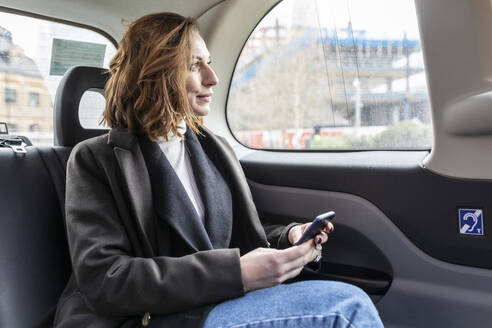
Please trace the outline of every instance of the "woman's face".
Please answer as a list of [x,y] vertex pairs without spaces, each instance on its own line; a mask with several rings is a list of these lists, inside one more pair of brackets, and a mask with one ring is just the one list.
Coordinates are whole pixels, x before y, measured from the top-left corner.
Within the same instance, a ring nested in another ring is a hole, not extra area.
[[210,104],[212,97],[212,87],[218,84],[218,79],[215,73],[210,66],[211,62],[209,52],[204,41],[198,33],[193,33],[193,36],[191,40],[191,58],[188,75],[186,79],[186,88],[188,101],[195,115],[200,116],[204,116],[208,114],[210,110]]

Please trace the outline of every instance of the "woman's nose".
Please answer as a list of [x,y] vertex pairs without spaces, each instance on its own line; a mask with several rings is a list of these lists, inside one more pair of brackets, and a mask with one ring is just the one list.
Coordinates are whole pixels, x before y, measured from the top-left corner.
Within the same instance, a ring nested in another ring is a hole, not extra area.
[[203,78],[203,85],[210,87],[217,85],[219,82],[218,78],[213,69],[209,66],[208,65]]

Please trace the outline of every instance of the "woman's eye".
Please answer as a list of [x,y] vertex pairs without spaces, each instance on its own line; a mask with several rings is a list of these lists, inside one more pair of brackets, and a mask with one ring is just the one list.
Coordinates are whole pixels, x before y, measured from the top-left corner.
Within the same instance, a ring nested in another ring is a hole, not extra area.
[[[201,61],[197,61],[193,63],[192,63],[190,67],[190,70],[195,71],[200,70],[202,63]],[[210,66],[212,63],[212,61],[210,60],[205,63]]]
[[192,71],[197,70],[199,69],[200,63],[198,62],[196,62],[192,64],[190,68]]

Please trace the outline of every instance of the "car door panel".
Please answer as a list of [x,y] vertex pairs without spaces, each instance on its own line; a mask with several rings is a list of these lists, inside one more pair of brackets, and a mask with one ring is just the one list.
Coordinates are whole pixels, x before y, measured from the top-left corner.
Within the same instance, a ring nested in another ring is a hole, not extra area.
[[[311,278],[340,280],[358,285],[372,296],[387,327],[466,327],[480,326],[489,316],[489,311],[492,306],[492,270],[457,264],[430,255],[426,243],[414,236],[427,235],[436,244],[442,243],[439,249],[450,259],[456,262],[461,259],[473,264],[487,265],[487,244],[470,259],[456,257],[457,245],[451,247],[441,239],[448,232],[448,242],[464,239],[469,251],[487,237],[478,237],[478,243],[471,238],[460,238],[458,228],[457,206],[469,204],[474,200],[474,205],[486,209],[487,199],[482,193],[468,194],[469,190],[476,187],[482,192],[491,187],[487,183],[478,181],[461,181],[439,176],[427,171],[419,165],[426,152],[372,152],[368,154],[342,153],[295,153],[258,151],[245,156],[241,160],[259,211],[264,218],[280,223],[293,221],[308,222],[319,213],[334,210],[337,214],[334,220],[335,230],[323,250],[323,262],[320,276]],[[450,198],[435,194],[446,191]],[[429,215],[436,215],[436,220],[429,222]],[[431,213],[420,215],[425,209],[430,209]]]
[[[459,233],[458,208],[475,208],[483,210],[485,219],[488,209],[492,207],[492,182],[475,180],[463,180],[450,178],[435,174],[419,165],[428,153],[424,151],[409,152],[395,151],[328,153],[295,153],[258,151],[243,157],[241,161],[247,177],[253,181],[269,185],[298,187],[308,189],[337,191],[357,195],[373,203],[398,227],[409,240],[426,253],[441,260],[452,263],[485,268],[492,268],[492,243],[488,235],[478,236],[466,236]],[[331,208],[322,207],[318,212],[325,212]]]

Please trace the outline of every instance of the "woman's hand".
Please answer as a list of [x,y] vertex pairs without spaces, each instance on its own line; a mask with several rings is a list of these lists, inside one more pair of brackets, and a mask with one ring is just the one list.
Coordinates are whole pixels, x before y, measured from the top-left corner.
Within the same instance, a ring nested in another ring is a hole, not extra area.
[[[293,245],[298,241],[311,224],[312,223],[305,223],[307,224],[299,225],[295,226],[291,228],[289,232],[288,237],[289,242]],[[328,239],[328,237],[327,233],[332,232],[334,229],[333,223],[329,222],[328,223],[325,227],[320,234],[316,235],[313,239],[316,245],[326,243]]]
[[[242,278],[245,291],[249,291],[274,286],[279,284],[298,275],[306,264],[316,259],[321,250],[321,244],[325,243],[328,239],[327,233],[333,231],[334,227],[330,221],[320,234],[298,246],[293,246],[283,250],[264,248],[258,248],[244,255],[240,258]],[[311,224],[310,222],[305,224],[296,226],[290,229],[288,237],[289,241],[292,245],[299,240],[302,235]]]
[[246,292],[249,291],[274,286],[279,284],[286,280],[294,277],[298,275],[306,264],[312,261],[317,257],[318,253],[316,245],[311,241],[298,246],[294,246],[283,250],[264,248],[258,248],[244,255],[240,258],[241,270],[244,288]]

